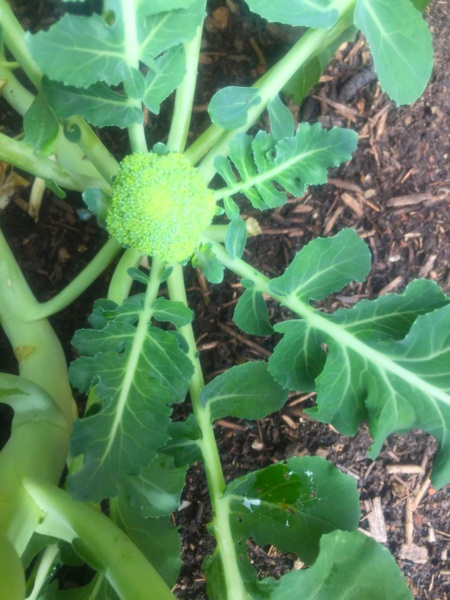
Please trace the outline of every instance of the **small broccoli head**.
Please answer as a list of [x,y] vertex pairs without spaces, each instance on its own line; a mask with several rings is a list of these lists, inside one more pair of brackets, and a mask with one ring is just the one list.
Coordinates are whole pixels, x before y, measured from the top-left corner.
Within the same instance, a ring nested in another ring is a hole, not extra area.
[[118,174],[114,180],[112,192],[112,201],[106,217],[106,226],[109,233],[125,246],[133,247],[142,252],[168,262],[179,262],[189,258],[197,247],[201,233],[212,221],[216,208],[213,194],[209,191],[203,179],[183,155],[175,153],[161,155],[153,153],[128,155],[121,163]]

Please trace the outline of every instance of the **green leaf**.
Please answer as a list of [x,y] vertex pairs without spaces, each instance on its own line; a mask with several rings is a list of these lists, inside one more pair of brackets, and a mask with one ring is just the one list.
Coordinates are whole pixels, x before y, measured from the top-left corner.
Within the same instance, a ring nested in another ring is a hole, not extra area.
[[120,600],[119,598],[105,577],[101,574],[97,574],[88,585],[70,590],[58,589],[58,581],[54,581],[47,586],[41,600]]
[[430,78],[433,65],[432,39],[426,23],[420,13],[412,4],[410,0],[397,0],[391,3],[384,0],[358,0],[355,8],[354,21],[356,26],[361,29],[367,39],[373,56],[375,69],[379,77],[382,88],[397,104],[409,104],[415,101],[423,92]]
[[246,280],[242,280],[242,284],[247,288],[239,299],[235,309],[233,319],[238,327],[247,333],[260,336],[272,335],[275,332],[270,324],[267,306],[262,293],[253,287],[248,285],[252,282]]
[[352,229],[345,229],[332,238],[317,238],[306,245],[295,257],[291,264],[282,276],[272,280],[268,286],[271,293],[281,296],[295,295],[298,299],[306,303],[312,300],[318,301],[322,300],[332,293],[339,291],[349,283],[353,281],[363,282],[370,270],[371,264],[371,255],[367,246]]
[[111,200],[111,197],[102,190],[98,188],[87,188],[82,195],[84,201],[89,210],[98,217],[101,223],[105,225],[107,212],[109,208]]
[[24,116],[24,122],[25,142],[32,147],[34,152],[43,154],[45,156],[49,155],[53,153],[53,146],[59,131],[59,124],[56,118],[45,101],[42,94],[40,92],[36,97]]
[[150,279],[148,274],[137,268],[127,268],[127,274],[135,281],[142,283],[146,286],[149,282],[149,278]]
[[194,4],[195,0],[152,0],[152,2],[148,2],[148,0],[136,0],[138,18],[142,19],[152,15],[171,10],[182,9],[186,9],[193,4]]
[[178,534],[178,528],[173,525],[170,517],[150,518],[144,518],[139,511],[134,510],[129,504],[126,495],[121,494],[118,500],[111,501],[111,513],[116,523],[130,538],[159,573],[168,586],[172,587],[177,580],[181,564],[181,544]]
[[50,80],[44,77],[42,83],[43,92],[48,103],[58,117],[62,119],[67,119],[74,115],[82,115],[91,124],[99,127],[108,126],[117,126],[124,129],[133,123],[143,123],[143,112],[137,107],[125,96],[111,90],[106,84],[98,83],[84,89],[80,89]]
[[227,228],[225,239],[225,245],[230,258],[241,258],[247,241],[247,234],[246,225],[243,219],[239,216],[234,216]]
[[226,130],[232,130],[246,125],[247,119],[247,114],[250,107],[260,103],[261,100],[258,94],[258,90],[254,88],[232,86],[220,89],[211,99],[208,110],[212,121],[215,125]]
[[[250,564],[245,549],[247,539],[251,537],[260,547],[270,543],[283,552],[292,552],[299,556],[301,560],[309,564],[314,562],[319,552],[319,542],[322,535],[337,529],[355,530],[358,526],[360,513],[356,482],[350,477],[342,473],[328,462],[318,457],[294,457],[285,461],[239,478],[228,484],[221,500],[228,510],[229,525],[234,539],[238,566],[249,598],[260,598],[261,585],[258,581],[256,572]],[[222,556],[217,549],[214,556],[206,561],[207,591],[211,599],[225,597],[226,584],[223,580],[222,562],[233,558]]]
[[267,579],[262,582],[261,587],[270,589],[270,600],[290,600],[297,597],[300,589],[302,599],[329,600],[344,598],[349,600],[412,600],[413,597],[399,568],[389,551],[374,540],[360,532],[354,531],[350,532],[336,531],[323,536],[320,541],[320,553],[314,565],[307,570],[293,571],[284,576],[277,582]]
[[217,284],[222,282],[224,274],[224,266],[217,260],[215,255],[212,251],[210,245],[206,244],[201,244],[200,246],[195,252],[192,259],[192,264],[194,268],[199,268],[204,276],[210,283]]
[[230,143],[230,160],[242,178],[240,182],[230,183],[231,164],[224,168],[224,159],[214,162],[219,173],[228,183],[229,187],[217,191],[215,195],[219,199],[238,193],[244,193],[254,207],[262,210],[282,205],[286,202],[286,194],[275,187],[274,182],[295,196],[303,195],[307,186],[326,183],[328,169],[350,159],[352,152],[356,149],[357,133],[346,129],[334,128],[329,131],[322,128],[320,124],[311,125],[304,123],[298,127],[296,135],[290,138],[284,138],[278,142],[266,132],[260,130],[254,139],[244,134],[238,134]]
[[[70,371],[71,382],[82,392],[87,393],[94,385],[96,395],[102,403],[100,412],[75,422],[71,448],[74,456],[84,454],[83,468],[69,478],[69,487],[74,496],[80,499],[98,501],[117,494],[118,485],[127,475],[137,475],[155,458],[158,449],[167,442],[171,410],[169,404],[183,401],[193,370],[191,362],[180,348],[177,339],[170,333],[147,325],[147,329],[131,324],[136,320],[136,302],[126,302],[121,308],[104,302],[94,309],[93,318],[96,329],[77,331],[73,343],[82,356],[71,364]],[[140,307],[137,316],[142,317]]]
[[172,47],[193,39],[205,16],[205,0],[197,0],[188,3],[188,8],[181,10],[168,11],[151,16],[143,22],[143,26],[138,35],[138,39],[140,50],[140,59],[150,67],[153,60],[164,51]]
[[53,80],[78,87],[87,87],[101,80],[110,85],[117,85],[126,79],[128,70],[126,55],[123,24],[116,21],[115,26],[110,27],[97,13],[89,17],[66,14],[46,32],[42,31],[34,35],[26,33],[26,41],[28,49],[43,73]]
[[266,0],[246,0],[250,10],[256,13],[271,22],[276,22],[296,26],[300,25],[310,27],[328,28],[334,25],[338,21],[339,13],[335,6],[333,0],[289,0],[289,2]]
[[143,470],[139,476],[129,477],[126,481],[124,487],[124,498],[130,506],[144,518],[156,518],[169,515],[179,508],[181,494],[184,487],[187,466],[175,468],[173,456],[158,454],[156,458]]
[[182,82],[186,70],[185,63],[185,51],[183,45],[178,45],[168,50],[160,57],[156,59],[155,64],[158,70],[149,70],[145,83],[145,90],[143,100],[147,108],[154,114],[159,114],[161,102]]
[[170,438],[166,445],[162,450],[166,454],[168,454],[174,458],[175,466],[190,465],[195,462],[202,461],[203,459],[199,443],[201,436],[201,432],[194,415],[190,414],[185,422],[174,422],[169,425],[168,431]]
[[[134,66],[137,58],[151,69],[155,70],[155,59],[164,51],[194,38],[198,27],[202,23],[205,13],[203,0],[188,1],[184,9],[160,11],[161,3],[151,7],[142,3],[137,8],[133,33],[126,32],[123,10],[126,3],[115,0],[109,0],[107,7],[115,13],[115,20],[110,26],[101,16],[94,14],[89,17],[66,14],[46,32],[40,32],[35,35],[27,34],[26,41],[29,50],[42,72],[52,80],[80,88],[86,88],[98,82],[103,82],[109,85],[117,85],[124,82],[132,96],[140,96],[142,91],[142,78],[138,76]],[[129,41],[127,35],[136,36],[131,43],[136,54],[130,57]]]
[[208,408],[211,421],[227,416],[250,419],[261,419],[278,410],[285,404],[289,393],[276,383],[268,371],[266,362],[248,362],[244,364],[233,367],[214,379],[202,389],[200,397],[201,404]]
[[157,320],[170,322],[178,328],[188,324],[192,321],[194,315],[192,310],[191,310],[181,302],[171,301],[161,297],[155,301],[152,307],[153,317]]
[[317,407],[308,411],[317,420],[333,424],[343,435],[354,435],[361,421],[368,421],[374,442],[369,456],[375,458],[388,434],[420,428],[434,436],[440,447],[432,477],[435,486],[439,487],[450,481],[450,445],[448,432],[450,421],[450,383],[447,365],[450,358],[450,302],[433,282],[417,281],[410,284],[403,294],[384,296],[375,301],[363,301],[350,310],[339,310],[333,315],[324,315],[314,311],[307,312],[305,319],[286,322],[274,327],[285,335],[269,361],[270,372],[280,384],[290,389],[309,391],[315,388],[317,392]]
[[284,138],[292,138],[295,134],[295,125],[293,116],[291,112],[280,99],[279,95],[276,95],[272,101],[268,105],[268,109],[271,131],[273,137],[277,142]]
[[422,13],[425,11],[428,6],[430,2],[430,0],[410,0],[416,9],[418,10]]

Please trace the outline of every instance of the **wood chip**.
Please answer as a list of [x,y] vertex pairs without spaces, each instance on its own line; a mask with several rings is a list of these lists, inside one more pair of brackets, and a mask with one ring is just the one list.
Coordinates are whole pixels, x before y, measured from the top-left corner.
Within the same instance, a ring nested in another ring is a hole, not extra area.
[[361,205],[357,198],[345,192],[341,194],[341,198],[345,205],[349,207],[359,219],[361,217],[365,214],[364,213],[361,207]]
[[416,564],[427,564],[429,560],[429,554],[427,548],[423,546],[417,546],[415,543],[410,546],[403,544],[401,547],[399,554],[399,558],[403,560],[407,560]]
[[406,195],[390,198],[386,203],[386,207],[400,207],[416,205],[420,204],[426,201],[434,198],[431,193],[422,193]]
[[216,426],[217,425],[226,428],[241,431],[248,431],[248,427],[235,423],[227,421],[222,419],[219,419],[215,421]]
[[261,355],[269,357],[271,354],[271,352],[262,347],[258,344],[252,341],[241,335],[223,323],[217,322],[218,327],[242,343],[252,348],[257,351]]
[[427,277],[432,270],[434,266],[435,262],[438,256],[433,254],[428,257],[426,261],[422,266],[419,272],[419,278],[423,278]]
[[284,414],[281,415],[281,416],[284,421],[290,428],[295,430],[297,429],[297,425],[288,415]]
[[387,543],[387,534],[385,521],[381,503],[381,497],[376,497],[372,500],[367,500],[364,502],[367,513],[367,517],[371,535],[377,541],[381,543]]
[[332,185],[338,188],[343,189],[354,192],[358,194],[362,193],[362,191],[361,187],[351,182],[348,182],[341,179],[335,178],[329,178],[328,180],[328,184]]
[[389,474],[424,474],[424,469],[419,465],[397,464],[395,465],[386,465],[386,469]]
[[337,208],[329,219],[328,219],[324,228],[323,235],[326,236],[331,232],[335,224],[343,212],[345,207],[341,205],[337,207]]
[[397,277],[381,289],[379,293],[380,296],[389,293],[400,286],[403,282],[403,277],[401,276],[397,276]]

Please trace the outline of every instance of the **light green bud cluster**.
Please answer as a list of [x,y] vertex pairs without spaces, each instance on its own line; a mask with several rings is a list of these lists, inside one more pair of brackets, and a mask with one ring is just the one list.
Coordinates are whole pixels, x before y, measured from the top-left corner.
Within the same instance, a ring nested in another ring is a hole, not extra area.
[[144,254],[150,255],[167,262],[180,262],[190,257],[196,249],[201,234],[205,228],[209,226],[216,212],[215,198],[197,171],[183,155],[176,153],[161,155],[154,153],[129,155],[121,162],[119,171],[113,183],[112,200],[106,219],[106,227],[110,235],[125,246],[136,248]]

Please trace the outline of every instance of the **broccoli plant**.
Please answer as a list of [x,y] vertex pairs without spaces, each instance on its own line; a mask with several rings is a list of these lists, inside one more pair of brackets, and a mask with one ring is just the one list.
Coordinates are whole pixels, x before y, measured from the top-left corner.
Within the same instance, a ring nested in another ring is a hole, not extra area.
[[[313,86],[337,47],[361,29],[369,43],[382,88],[399,104],[413,102],[425,89],[432,67],[431,39],[421,12],[428,3],[417,0],[293,0],[289,1],[247,0],[248,8],[266,19],[305,28],[299,40],[252,88],[227,87],[213,95],[208,109],[213,124],[187,148],[206,0],[104,0],[102,12],[82,17],[68,13],[45,31],[25,35],[6,0],[0,0],[0,93],[24,119],[21,140],[0,133],[0,160],[29,173],[60,198],[69,190],[82,193],[88,209],[111,236],[102,249],[65,289],[43,304],[36,300],[2,234],[0,238],[0,319],[18,362],[18,375],[0,375],[0,400],[14,411],[10,436],[0,455],[0,597],[10,600],[76,598],[169,599],[180,568],[180,540],[170,515],[178,508],[188,466],[200,461],[204,466],[213,515],[208,529],[215,539],[215,550],[204,562],[208,598],[224,600],[300,598],[405,599],[413,597],[389,551],[357,530],[360,514],[356,482],[321,457],[294,457],[225,481],[213,425],[220,418],[260,419],[282,408],[292,390],[318,393],[310,416],[354,436],[361,422],[368,421],[373,441],[370,457],[375,458],[388,434],[420,428],[434,436],[440,445],[432,476],[436,488],[449,482],[449,300],[433,281],[415,280],[399,295],[390,294],[327,314],[313,305],[352,282],[364,282],[372,259],[366,245],[352,229],[305,244],[282,275],[271,280],[242,259],[248,237],[259,231],[255,221],[240,216],[249,203],[260,212],[282,206],[289,195],[302,196],[307,186],[326,183],[328,170],[350,160],[358,142],[355,131],[301,123],[297,127],[279,92],[301,81],[302,95]],[[233,315],[237,325],[246,335],[281,336],[270,359],[236,365],[205,384],[184,283],[184,271],[197,266],[212,284],[221,283],[225,268],[240,277],[244,289]],[[117,258],[106,297],[95,301],[87,328],[77,330],[72,339],[79,356],[67,369],[64,353],[47,317],[67,308]],[[259,578],[247,554],[247,540],[294,554],[308,566],[279,578]],[[146,110],[158,116],[161,103],[176,89],[171,126],[166,140],[153,139],[143,125]],[[90,126],[128,129],[129,154],[119,164]],[[60,565],[86,563],[94,572],[90,582],[74,591],[63,591]],[[287,308],[294,317],[276,324],[270,320],[266,302],[269,297]],[[188,392],[193,411],[185,421],[171,421],[173,404],[185,402]],[[84,413],[79,417],[69,384],[88,396]],[[268,109],[270,132],[246,133]],[[223,182],[209,188],[214,175]]]

